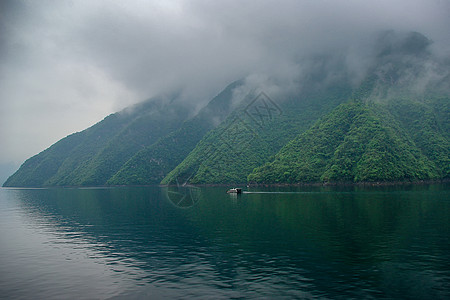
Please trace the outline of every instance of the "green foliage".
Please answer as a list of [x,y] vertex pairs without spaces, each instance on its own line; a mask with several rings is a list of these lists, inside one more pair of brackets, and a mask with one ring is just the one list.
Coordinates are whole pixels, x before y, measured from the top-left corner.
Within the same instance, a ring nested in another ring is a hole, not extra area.
[[135,154],[132,158],[128,160],[116,174],[109,179],[107,183],[111,185],[140,185],[157,184],[188,155],[200,140],[207,132],[215,127],[218,122],[222,122],[229,114],[232,108],[233,90],[243,84],[239,80],[231,84],[214,98],[210,102],[207,106],[200,111],[195,117],[183,123],[180,128],[161,138],[155,143],[143,149]]
[[[393,115],[411,117],[411,112],[401,107],[394,111],[391,106],[371,103],[367,104],[357,101],[352,101],[341,105],[325,118],[317,123],[313,127],[297,137],[280,150],[274,160],[254,170],[248,177],[249,182],[266,183],[334,182],[368,182],[391,181],[411,181],[435,179],[445,177],[445,171],[448,167],[448,148],[446,155],[444,149],[448,143],[439,132],[436,127],[425,127],[424,132],[414,133],[421,138],[413,137],[407,132],[416,132],[411,128],[405,129],[406,123],[398,122]],[[432,115],[425,116],[421,120],[434,123]],[[420,140],[425,137],[430,137],[426,142]],[[404,105],[410,105],[412,101],[407,101]],[[421,142],[422,146],[417,146],[416,141]],[[428,107],[423,103],[419,107]]]
[[164,176],[185,158],[207,131],[226,118],[232,108],[231,102],[234,89],[243,83],[238,81],[231,84],[194,117],[185,122],[189,111],[179,103],[175,104],[166,99],[154,99],[109,116],[95,125],[83,131],[64,138],[46,150],[26,161],[17,172],[10,177],[4,185],[9,186],[80,186],[111,185],[138,185],[159,183]]
[[410,181],[450,178],[450,99],[448,95],[448,76],[442,80],[434,80],[420,92],[415,84],[427,76],[428,39],[418,34],[410,34],[402,41],[389,32],[378,43],[377,54],[365,80],[356,88],[351,85],[343,63],[328,57],[319,56],[313,59],[313,67],[296,87],[273,99],[258,98],[261,94],[250,95],[238,105],[233,99],[233,91],[243,82],[236,82],[230,85],[193,118],[189,118],[187,110],[180,103],[174,104],[164,99],[144,102],[133,109],[111,115],[92,127],[64,138],[39,154],[29,159],[5,182],[5,186],[141,185],[159,183],[243,183],[248,181],[262,183],[347,182]]
[[[345,83],[318,90],[314,89],[307,91],[297,98],[273,99],[274,116],[270,117],[266,114],[256,116],[248,113],[253,105],[257,104],[260,110],[265,106],[259,102],[252,102],[255,98],[251,97],[233,112],[227,120],[204,137],[190,154],[172,171],[167,175],[161,183],[164,184],[183,183],[187,182],[195,184],[222,183],[243,183],[247,181],[247,177],[254,168],[263,164],[290,140],[309,127],[319,118],[329,112],[340,103],[349,97],[351,91]],[[279,109],[277,114],[275,106]]]
[[172,170],[177,164],[181,162],[208,130],[212,128],[212,124],[203,120],[196,119],[195,121],[187,121],[181,128],[170,134],[161,138],[155,143],[139,151],[132,157],[106,182],[111,185],[139,185],[158,184],[170,170]]
[[431,97],[420,101],[411,101],[403,99],[396,99],[396,101],[389,102],[386,107],[399,122],[414,142],[419,150],[435,165],[441,178],[450,178],[450,97]]
[[107,181],[131,156],[144,147],[153,143],[161,137],[177,128],[187,116],[187,112],[181,107],[174,107],[162,100],[155,99],[119,113],[108,116],[104,120],[81,132],[69,136],[59,141],[44,151],[26,161],[15,174],[14,174],[5,182],[4,186],[59,186],[96,185],[104,185]]

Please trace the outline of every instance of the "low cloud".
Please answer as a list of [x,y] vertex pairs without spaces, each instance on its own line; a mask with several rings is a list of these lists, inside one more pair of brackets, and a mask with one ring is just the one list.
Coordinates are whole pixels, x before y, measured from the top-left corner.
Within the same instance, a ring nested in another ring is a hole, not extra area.
[[[269,91],[295,87],[295,80],[310,69],[311,57],[325,56],[338,53],[356,82],[363,77],[370,60],[368,50],[376,32],[392,29],[400,32],[415,31],[422,33],[434,43],[428,49],[443,58],[449,56],[450,5],[448,1],[431,0],[371,1],[277,1],[43,1],[2,1],[0,5],[0,137],[2,141],[0,162],[20,162],[43,149],[64,136],[92,125],[108,114],[161,93],[179,92],[181,100],[198,109],[230,82],[243,78],[251,85],[265,83]],[[428,72],[423,82],[435,76],[436,72]]]

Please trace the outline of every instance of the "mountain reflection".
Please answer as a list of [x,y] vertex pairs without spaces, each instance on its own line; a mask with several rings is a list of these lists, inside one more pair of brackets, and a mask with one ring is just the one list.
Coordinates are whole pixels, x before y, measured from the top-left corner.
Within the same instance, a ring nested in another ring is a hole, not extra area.
[[[188,289],[191,296],[219,294],[225,297],[257,297],[262,295],[277,296],[281,295],[299,297],[334,297],[341,294],[350,297],[396,297],[408,295],[414,298],[423,294],[439,296],[447,295],[440,282],[450,279],[448,270],[450,247],[447,238],[450,234],[448,191],[444,186],[417,186],[372,188],[348,187],[344,188],[320,187],[270,189],[271,193],[249,193],[233,198],[226,194],[224,188],[201,188],[171,189],[155,187],[136,188],[15,190],[22,207],[38,230],[45,231],[56,239],[52,243],[64,242],[89,253],[89,258],[102,257],[110,268],[139,283],[145,292],[149,285],[167,291],[164,295],[177,297],[184,294],[183,289]],[[422,288],[409,289],[412,283],[421,284]],[[261,188],[252,191],[268,191]]]

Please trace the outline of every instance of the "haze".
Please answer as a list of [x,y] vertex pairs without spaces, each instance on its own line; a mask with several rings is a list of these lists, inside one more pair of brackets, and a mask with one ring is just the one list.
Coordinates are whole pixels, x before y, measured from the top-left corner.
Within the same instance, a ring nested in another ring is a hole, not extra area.
[[418,31],[433,41],[432,50],[436,55],[449,56],[450,2],[437,0],[369,1],[305,1],[172,1],[0,1],[0,161],[0,168],[10,173],[29,157],[41,151],[68,134],[85,129],[115,111],[162,93],[180,92],[180,101],[186,101],[196,111],[229,83],[237,79],[248,77],[260,82],[272,76],[287,82],[294,74],[301,72],[303,59],[309,56],[337,51],[347,56],[347,61],[356,78],[363,75],[367,56],[365,45],[381,30]]

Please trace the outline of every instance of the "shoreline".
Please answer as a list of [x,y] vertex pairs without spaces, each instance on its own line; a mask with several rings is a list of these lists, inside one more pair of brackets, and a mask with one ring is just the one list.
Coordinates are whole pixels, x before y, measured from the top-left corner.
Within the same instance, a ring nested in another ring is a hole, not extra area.
[[376,182],[323,182],[301,183],[251,183],[246,186],[253,187],[290,187],[313,186],[337,186],[335,187],[344,186],[384,186],[407,185],[418,185],[437,184],[441,184],[450,183],[450,179],[445,179],[441,180],[435,180],[413,181],[390,181],[382,182],[384,181]]
[[[188,187],[190,186],[199,187],[226,187],[235,186],[258,187],[317,187],[324,186],[322,187],[359,186],[365,186],[369,187],[380,186],[413,185],[443,184],[450,183],[450,178],[446,179],[438,180],[410,181],[402,181],[358,182],[311,182],[307,183],[303,182],[299,183],[220,183],[214,184],[210,183],[208,184],[187,184],[182,186]],[[77,188],[84,189],[129,187],[175,187],[178,185],[170,184],[166,185],[158,184],[149,184],[147,185],[109,185],[87,186],[26,186],[22,187],[18,186],[12,186],[0,187],[3,189],[36,189],[59,188]]]

